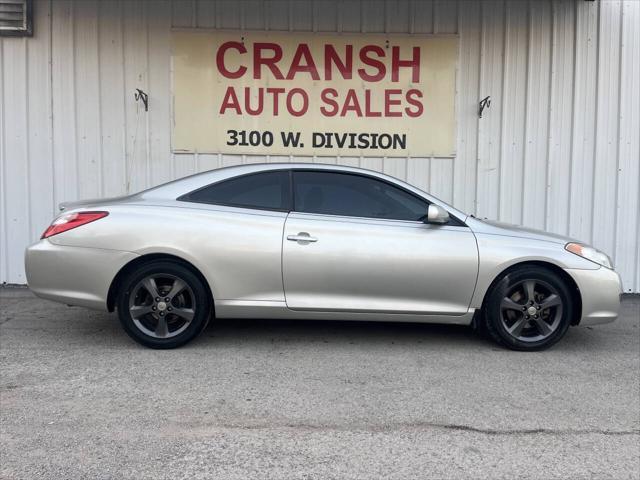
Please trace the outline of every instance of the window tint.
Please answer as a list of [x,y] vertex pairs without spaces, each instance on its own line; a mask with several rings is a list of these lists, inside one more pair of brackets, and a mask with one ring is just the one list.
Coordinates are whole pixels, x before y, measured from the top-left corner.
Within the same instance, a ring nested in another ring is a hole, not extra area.
[[323,172],[294,172],[295,210],[301,212],[375,218],[419,221],[425,216],[428,206],[427,202],[403,190],[393,186],[385,182],[358,175]]
[[290,188],[289,171],[273,171],[242,176],[217,183],[188,194],[184,200],[195,202],[226,205],[249,208],[280,210],[289,210]]

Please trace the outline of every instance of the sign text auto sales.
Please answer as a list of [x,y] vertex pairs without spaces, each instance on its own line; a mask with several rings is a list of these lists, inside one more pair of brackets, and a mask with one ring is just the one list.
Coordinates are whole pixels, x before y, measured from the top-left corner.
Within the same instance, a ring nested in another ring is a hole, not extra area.
[[[362,80],[363,84],[380,82],[385,79],[398,84],[400,68],[410,69],[412,83],[420,83],[420,47],[412,47],[410,59],[400,59],[400,46],[392,46],[390,57],[381,46],[368,44],[360,48],[354,65],[353,45],[346,44],[342,52],[338,52],[335,45],[323,44],[322,68],[320,70],[307,43],[298,44],[290,64],[281,66],[283,50],[280,44],[260,42],[253,44],[252,52],[248,52],[246,46],[239,42],[229,41],[220,46],[216,54],[217,69],[227,79],[237,79],[248,75],[254,80],[260,80],[269,75],[278,80],[296,81],[296,77],[304,76],[316,81],[331,82],[336,76],[350,80],[357,76]],[[321,89],[315,103],[324,117],[346,116],[352,113],[356,117],[401,117],[405,115],[418,118],[424,111],[422,90],[416,89],[386,88],[381,92],[384,96],[384,109],[376,110],[372,103],[372,96],[379,92],[366,88],[359,91],[353,88],[348,89],[343,99],[336,88],[328,87]],[[239,96],[234,86],[228,85],[219,113],[223,114],[232,109],[236,114],[261,115],[266,107],[275,116],[280,115],[280,110],[285,108],[289,115],[299,117],[307,114],[310,103],[310,92],[302,88],[262,87],[245,86]],[[225,58],[230,50],[246,58],[249,66],[242,65],[231,71],[225,63]],[[252,106],[252,96],[255,102]]]
[[201,32],[175,31],[174,36],[174,150],[189,151],[260,154],[399,156],[436,155],[450,156],[453,152],[454,92],[457,39],[450,37],[424,37],[369,35],[348,36],[313,34]]

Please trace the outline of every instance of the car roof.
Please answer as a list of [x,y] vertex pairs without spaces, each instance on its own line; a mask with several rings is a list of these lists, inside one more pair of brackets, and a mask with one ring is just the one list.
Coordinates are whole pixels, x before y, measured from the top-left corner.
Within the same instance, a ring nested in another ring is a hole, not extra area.
[[463,212],[458,210],[439,199],[420,189],[399,179],[377,171],[344,165],[300,162],[293,163],[283,162],[281,163],[258,163],[244,164],[224,167],[195,174],[172,181],[152,188],[139,193],[136,197],[141,200],[173,200],[185,194],[214,183],[242,175],[267,171],[301,169],[319,171],[334,171],[364,175],[376,178],[396,184],[421,196],[436,204],[443,206],[463,220],[467,215]]

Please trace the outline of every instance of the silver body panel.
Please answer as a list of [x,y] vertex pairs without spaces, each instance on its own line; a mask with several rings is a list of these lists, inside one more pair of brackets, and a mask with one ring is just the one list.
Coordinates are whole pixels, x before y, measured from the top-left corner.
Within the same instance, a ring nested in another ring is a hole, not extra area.
[[[369,312],[445,315],[463,315],[467,313],[474,288],[478,267],[478,254],[474,235],[468,228],[428,225],[421,222],[411,222],[319,215],[292,212],[287,218],[283,245],[282,270],[287,307],[296,310],[318,310],[319,306],[325,311]],[[318,242],[290,241],[286,238],[303,232],[317,238]]]
[[621,280],[619,275],[614,271],[601,266],[598,270],[572,269],[566,270],[574,280],[582,294],[582,314],[580,325],[587,326],[609,323],[615,320],[619,316],[621,287]]
[[[582,326],[615,320],[618,312],[621,286],[617,273],[564,250],[566,237],[475,219],[412,186],[380,173],[336,165],[272,164],[231,167],[191,176],[127,197],[62,204],[64,211],[109,210],[107,217],[38,242],[28,248],[25,258],[29,286],[37,295],[57,301],[106,310],[109,288],[117,273],[130,261],[148,254],[173,255],[191,263],[205,277],[213,295],[216,316],[232,318],[253,317],[276,318],[377,320],[469,324],[495,278],[508,267],[525,261],[546,262],[563,269],[578,285],[582,298]],[[293,168],[355,172],[390,181],[446,209],[449,214],[465,222],[466,226],[438,225],[413,222],[259,210],[176,201],[179,196],[220,180],[258,171]],[[318,241],[307,241],[305,235]]]
[[54,244],[45,239],[38,242],[27,249],[25,260],[26,264],[29,268],[28,280],[30,289],[40,297],[72,305],[76,305],[94,309],[105,309],[108,289],[113,279],[120,269],[139,255],[133,253],[109,249],[63,246]]

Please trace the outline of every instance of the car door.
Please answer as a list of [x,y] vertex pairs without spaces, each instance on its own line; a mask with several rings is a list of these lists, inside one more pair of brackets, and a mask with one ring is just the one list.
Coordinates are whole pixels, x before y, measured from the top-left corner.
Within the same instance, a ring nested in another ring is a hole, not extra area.
[[294,208],[286,219],[283,240],[283,280],[287,308],[298,310],[403,313],[449,315],[461,315],[467,313],[475,285],[478,268],[478,252],[474,235],[463,223],[454,219],[447,225],[426,224],[421,219],[427,211],[428,201],[380,179],[362,175],[327,171],[302,170],[293,173]]
[[169,219],[167,224],[173,227],[173,235],[179,237],[184,248],[192,253],[204,267],[215,291],[216,306],[231,305],[239,306],[243,302],[261,301],[284,302],[281,268],[282,236],[285,221],[290,208],[291,195],[290,190],[291,182],[289,168],[254,172],[222,180],[182,196],[179,200],[192,209],[186,216],[184,211],[175,212],[181,220],[173,222]]

